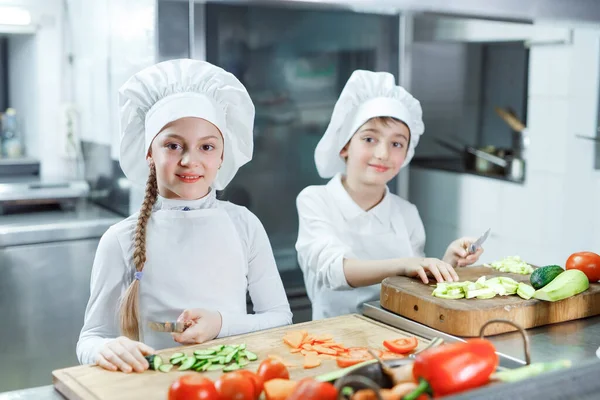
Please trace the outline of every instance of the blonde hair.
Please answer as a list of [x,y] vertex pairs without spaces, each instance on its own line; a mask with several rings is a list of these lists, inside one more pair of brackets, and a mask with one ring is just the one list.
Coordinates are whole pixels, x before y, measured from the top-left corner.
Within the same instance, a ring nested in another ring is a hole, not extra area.
[[[151,215],[153,206],[156,201],[158,193],[156,170],[153,163],[150,166],[150,171],[146,185],[144,200],[140,209],[135,232],[133,260],[137,272],[142,272],[146,259],[146,227]],[[124,294],[120,307],[120,329],[123,335],[133,340],[139,340],[139,280],[136,276]]]

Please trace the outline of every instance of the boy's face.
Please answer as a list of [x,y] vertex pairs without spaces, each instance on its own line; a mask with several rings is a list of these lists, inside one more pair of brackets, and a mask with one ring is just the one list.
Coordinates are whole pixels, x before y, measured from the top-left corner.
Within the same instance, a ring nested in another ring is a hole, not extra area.
[[353,136],[349,142],[339,154],[346,159],[346,176],[350,179],[369,185],[385,185],[396,176],[403,164],[407,154],[410,137],[410,131],[404,123],[390,118],[383,119],[373,118],[361,126]]
[[224,145],[221,133],[212,123],[200,118],[185,117],[172,122],[166,126],[153,140],[148,158],[154,162],[157,175],[157,183],[159,192],[164,198],[191,200],[202,198],[208,193],[222,162]]

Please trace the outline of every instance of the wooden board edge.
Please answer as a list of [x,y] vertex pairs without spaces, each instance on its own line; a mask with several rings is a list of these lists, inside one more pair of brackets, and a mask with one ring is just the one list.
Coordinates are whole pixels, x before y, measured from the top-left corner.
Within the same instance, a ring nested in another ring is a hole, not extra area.
[[82,385],[69,373],[67,371],[72,368],[81,368],[79,367],[72,367],[70,368],[52,371],[53,385],[56,390],[69,400],[91,400],[96,399],[100,400],[93,392],[89,391],[86,387]]

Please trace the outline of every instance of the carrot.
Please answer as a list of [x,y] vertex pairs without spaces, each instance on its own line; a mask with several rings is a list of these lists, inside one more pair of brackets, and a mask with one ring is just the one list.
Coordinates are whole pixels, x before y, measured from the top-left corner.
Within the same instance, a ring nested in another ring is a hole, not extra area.
[[293,392],[296,388],[297,382],[286,379],[278,379],[272,379],[264,383],[264,391],[266,400],[286,400]]
[[313,368],[317,367],[321,365],[321,361],[317,353],[310,353],[305,356],[304,361],[304,368],[307,369]]
[[312,351],[313,349],[312,350],[312,345],[306,343],[302,345],[301,348],[308,351]]
[[300,348],[302,344],[305,337],[304,332],[292,331],[287,333],[286,334],[283,338],[283,341],[291,347],[294,348]]
[[327,334],[323,335],[317,336],[315,338],[315,341],[324,342],[331,340],[333,340],[333,335]]
[[301,349],[297,348],[292,348],[291,350],[290,348],[290,353],[294,354],[295,353],[300,353]]
[[316,344],[311,347],[318,352],[318,353],[330,355],[334,355],[334,356],[338,354],[339,353],[335,350],[328,348]]

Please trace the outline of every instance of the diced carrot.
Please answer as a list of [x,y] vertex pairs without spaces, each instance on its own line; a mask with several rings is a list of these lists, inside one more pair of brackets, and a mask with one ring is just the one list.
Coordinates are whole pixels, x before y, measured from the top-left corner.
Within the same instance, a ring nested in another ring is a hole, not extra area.
[[286,400],[293,392],[296,388],[297,382],[286,379],[278,379],[272,379],[264,383],[264,391],[266,400]]
[[302,332],[292,331],[293,332],[289,332],[283,337],[283,341],[291,347],[293,348],[297,348],[301,347],[303,341],[305,337],[305,336]]
[[334,339],[333,338],[333,335],[327,334],[323,335],[316,336],[314,340],[317,341],[323,342]]
[[338,352],[335,350],[328,348],[316,344],[311,347],[319,353],[331,355],[337,355]]
[[303,343],[305,343],[312,344],[312,343],[314,340],[314,336],[310,335],[305,335],[307,336],[303,339]]
[[321,360],[317,354],[315,353],[310,353],[305,356],[304,361],[304,368],[307,369],[313,368],[317,367],[321,365]]
[[300,353],[301,349],[297,348],[292,348],[291,350],[290,348],[290,353],[294,354],[295,353]]

